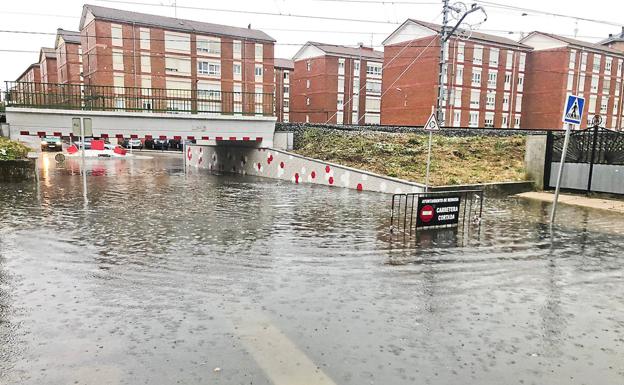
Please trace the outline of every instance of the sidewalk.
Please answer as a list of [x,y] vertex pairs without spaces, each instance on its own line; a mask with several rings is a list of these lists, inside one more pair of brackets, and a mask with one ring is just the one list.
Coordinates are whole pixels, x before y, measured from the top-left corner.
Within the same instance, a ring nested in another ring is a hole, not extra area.
[[[581,207],[595,209],[604,210],[616,213],[624,213],[624,200],[614,200],[595,198],[590,198],[582,196],[560,194],[559,203],[564,204]],[[552,203],[554,199],[554,193],[546,192],[528,192],[516,195],[517,197],[539,201]]]

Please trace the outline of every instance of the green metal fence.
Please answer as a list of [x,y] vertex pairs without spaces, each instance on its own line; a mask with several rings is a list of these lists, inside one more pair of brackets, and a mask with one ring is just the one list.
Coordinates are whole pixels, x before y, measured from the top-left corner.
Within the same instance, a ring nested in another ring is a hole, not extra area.
[[5,82],[6,90],[5,98],[7,107],[107,111],[148,112],[200,114],[250,115],[269,116],[274,116],[274,97],[272,93],[233,92],[210,90],[197,90],[130,87],[100,86],[67,84],[26,82]]

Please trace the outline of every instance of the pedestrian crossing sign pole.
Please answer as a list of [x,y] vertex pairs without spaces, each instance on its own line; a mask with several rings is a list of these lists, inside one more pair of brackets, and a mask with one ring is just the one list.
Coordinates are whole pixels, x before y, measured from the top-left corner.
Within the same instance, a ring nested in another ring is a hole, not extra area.
[[429,179],[431,159],[432,145],[432,135],[433,131],[439,131],[440,127],[436,117],[435,111],[435,107],[432,107],[432,113],[424,127],[425,130],[429,131],[429,136],[428,153],[426,173],[425,188],[425,192],[429,192]]
[[564,106],[563,119],[563,123],[566,124],[566,131],[559,168],[554,199],[552,209],[550,221],[551,226],[554,224],[560,191],[562,176],[570,138],[571,130],[578,126],[580,129],[584,110],[585,99],[581,97],[573,95],[568,95]]

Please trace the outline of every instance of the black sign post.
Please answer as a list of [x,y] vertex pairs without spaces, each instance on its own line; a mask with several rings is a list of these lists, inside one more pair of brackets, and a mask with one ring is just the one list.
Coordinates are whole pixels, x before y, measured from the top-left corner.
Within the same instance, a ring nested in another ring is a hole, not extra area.
[[460,209],[461,205],[461,196],[455,196],[432,197],[422,196],[418,198],[417,222],[416,229],[425,229],[442,228],[457,227],[459,222]]

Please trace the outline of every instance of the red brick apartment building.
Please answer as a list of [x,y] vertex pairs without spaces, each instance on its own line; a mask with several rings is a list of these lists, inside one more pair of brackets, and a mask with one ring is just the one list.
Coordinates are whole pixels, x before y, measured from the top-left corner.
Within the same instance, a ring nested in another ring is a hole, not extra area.
[[[530,48],[513,40],[477,32],[457,31],[463,38],[453,37],[448,41],[447,60],[447,73],[445,77],[444,121],[443,126],[462,127],[485,127],[518,128],[523,126],[521,121],[526,58]],[[436,104],[439,85],[440,38],[439,34],[441,27],[435,24],[408,19],[384,41],[383,95],[381,109],[381,123],[387,125],[424,125],[431,113],[431,108]]]
[[274,63],[275,71],[275,103],[277,122],[289,122],[290,118],[289,114],[290,110],[290,81],[294,68],[294,64],[293,60],[276,58]]
[[534,32],[520,41],[526,45],[533,47],[527,62],[528,72],[523,109],[525,113],[522,127],[529,128],[563,128],[562,119],[565,99],[568,93],[583,96],[586,100],[584,114],[586,118],[580,128],[585,128],[594,115],[602,115],[604,127],[622,129],[624,125],[622,106],[622,82],[624,53],[604,46],[541,32]]
[[16,80],[18,82],[28,82],[41,83],[41,76],[40,67],[39,63],[34,63],[29,66]]
[[609,48],[624,52],[624,27],[622,27],[622,31],[618,34],[614,35],[615,34],[609,34],[609,37],[598,44],[603,45]]
[[81,77],[82,69],[82,57],[80,33],[78,32],[64,30],[59,28],[57,31],[55,46],[57,62],[57,67],[58,83],[63,84],[80,84],[82,81]]
[[41,74],[41,83],[58,83],[57,68],[57,62],[56,53],[55,49],[51,48],[47,48],[43,47],[45,48],[41,48],[39,59],[40,70]]
[[307,42],[293,58],[295,69],[291,79],[290,120],[294,122],[305,122],[341,124],[380,124],[381,89],[383,53],[361,46],[357,48],[312,42]]
[[[169,110],[204,110],[201,101],[189,109],[188,100],[171,100],[172,97],[192,95],[212,104],[217,103],[221,105],[221,112],[235,112],[273,114],[274,70],[274,39],[262,31],[139,13],[91,5],[84,5],[80,25],[85,85],[97,85],[121,87],[141,87],[167,90],[167,106],[157,106],[159,101],[150,99],[152,91],[143,89],[143,108],[165,108]],[[124,108],[124,99],[116,99],[119,108]],[[226,94],[233,99],[226,101]],[[261,98],[253,97],[265,93]]]

